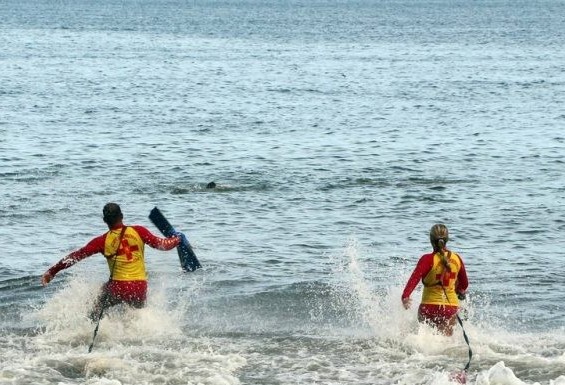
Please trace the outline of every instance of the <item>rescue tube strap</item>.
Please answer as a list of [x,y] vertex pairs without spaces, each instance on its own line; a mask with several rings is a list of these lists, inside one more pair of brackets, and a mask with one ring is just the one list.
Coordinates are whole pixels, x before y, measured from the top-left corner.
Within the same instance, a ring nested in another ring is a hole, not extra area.
[[118,245],[116,250],[113,254],[108,256],[104,254],[104,256],[108,259],[115,258],[112,267],[110,275],[110,280],[112,280],[115,266],[117,261],[117,256],[122,243],[123,237],[127,228],[127,226],[123,226],[123,227],[120,234],[119,239]]
[[[459,315],[460,314],[456,314],[456,318],[458,322],[462,329],[464,339],[468,347],[468,361],[465,366],[463,370],[467,372],[470,366],[473,354],[468,336],[467,335],[464,328],[463,323]],[[448,299],[447,294],[445,288],[443,285],[441,285],[445,295]]]
[[469,339],[464,329],[462,320],[461,319],[459,315],[458,314],[457,315],[456,314],[457,320],[460,325],[462,329],[464,339],[468,346],[468,361],[464,368],[464,371],[467,372],[470,366],[473,354],[472,349],[471,350]]
[[[98,315],[98,319],[93,335],[92,341],[88,349],[88,353],[92,352],[95,340],[105,308],[104,305],[109,295],[107,286],[105,285],[103,289],[102,296],[100,300],[100,311]],[[116,266],[117,255],[119,251],[124,234],[127,228],[128,227],[124,226],[123,227],[120,234],[118,246],[114,254],[109,256],[103,255],[107,258],[115,258],[111,269],[110,276],[108,283],[112,280],[115,264]]]

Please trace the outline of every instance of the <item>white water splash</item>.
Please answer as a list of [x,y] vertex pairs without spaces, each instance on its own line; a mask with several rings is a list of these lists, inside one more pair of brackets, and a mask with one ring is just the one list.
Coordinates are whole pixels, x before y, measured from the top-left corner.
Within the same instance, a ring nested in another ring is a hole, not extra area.
[[347,259],[346,272],[345,276],[352,293],[358,301],[360,306],[359,311],[364,321],[368,324],[375,336],[382,338],[395,338],[413,328],[414,311],[407,311],[402,307],[400,299],[401,295],[401,288],[394,286],[388,286],[384,295],[378,295],[372,288],[372,286],[365,276],[365,267],[360,259],[359,252],[360,248],[358,242],[354,239],[350,239],[345,249],[344,255]]
[[246,364],[246,360],[241,354],[228,351],[221,343],[203,338],[192,337],[185,332],[184,317],[190,308],[189,301],[177,301],[173,307],[167,296],[167,285],[156,282],[150,286],[147,307],[138,310],[117,307],[111,309],[101,321],[93,352],[87,353],[88,346],[92,340],[95,325],[86,316],[91,307],[99,288],[99,283],[86,282],[78,277],[71,277],[67,284],[53,295],[33,316],[45,329],[30,339],[23,336],[11,336],[14,349],[2,349],[6,353],[14,352],[4,357],[11,361],[0,372],[0,383],[4,383],[11,378],[22,377],[26,379],[26,384],[38,383],[40,378],[50,383],[69,384],[140,384],[173,383],[221,385],[236,385],[240,383],[236,375],[237,371]]
[[[401,384],[426,384],[433,385],[458,383],[452,377],[452,373],[460,373],[468,357],[468,347],[464,341],[462,329],[457,326],[452,337],[443,336],[429,326],[417,323],[416,306],[407,311],[402,307],[400,299],[402,289],[400,285],[390,285],[383,291],[377,291],[366,276],[366,267],[359,244],[353,239],[346,244],[342,259],[334,271],[342,277],[342,283],[348,290],[351,309],[357,312],[365,324],[369,326],[376,345],[371,348],[379,351],[383,354],[397,358],[396,366],[406,365],[405,373],[390,383]],[[555,354],[555,349],[563,345],[565,339],[555,340],[555,333],[550,333],[546,336],[535,333],[531,335],[494,327],[486,321],[478,321],[472,317],[478,310],[468,301],[463,305],[467,308],[470,319],[464,321],[465,330],[470,338],[474,356],[471,362],[471,369],[467,376],[467,383],[475,383],[479,385],[541,385],[537,382],[524,382],[517,377],[511,367],[504,366],[504,360],[513,361],[518,368],[531,367],[532,371],[549,371],[563,362],[563,355]],[[548,385],[562,385],[565,377],[559,376],[553,380],[549,380]],[[391,277],[391,282],[397,282],[399,277]],[[489,369],[473,370],[480,366]],[[368,357],[374,354],[367,350]]]

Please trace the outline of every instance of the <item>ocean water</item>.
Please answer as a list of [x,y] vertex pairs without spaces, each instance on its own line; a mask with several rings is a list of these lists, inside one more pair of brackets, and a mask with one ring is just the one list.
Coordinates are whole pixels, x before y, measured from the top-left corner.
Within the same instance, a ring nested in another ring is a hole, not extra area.
[[[463,322],[473,353],[466,383],[481,385],[565,385],[565,218],[565,5],[564,1],[331,0],[99,0],[1,0],[0,11],[0,384],[205,384],[209,385],[372,384],[450,384],[468,360],[468,350],[460,326],[449,339],[416,322],[416,306],[406,312],[400,304],[400,293],[419,256],[429,251],[428,230],[435,222],[446,222],[452,235],[448,245],[463,256],[471,282]],[[146,216],[155,205],[189,238],[204,268],[194,273],[180,273],[177,254],[147,249],[146,256],[150,278],[148,307],[141,310],[117,309],[102,320],[93,352],[87,353],[95,327],[85,316],[108,272],[101,255],[92,256],[60,274],[45,289],[38,283],[42,273],[60,258],[106,230],[101,218],[102,205],[111,201],[121,203],[127,224],[141,224],[158,233]],[[214,180],[218,188],[205,189]]]

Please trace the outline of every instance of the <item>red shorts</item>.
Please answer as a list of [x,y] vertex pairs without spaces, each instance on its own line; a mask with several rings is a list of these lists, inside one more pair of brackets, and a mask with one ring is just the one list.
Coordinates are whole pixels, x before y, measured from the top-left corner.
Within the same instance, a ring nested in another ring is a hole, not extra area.
[[444,305],[424,304],[420,304],[418,312],[418,317],[420,322],[426,321],[435,325],[445,324],[449,323],[458,312],[458,306]]
[[107,300],[112,305],[123,302],[135,307],[143,307],[146,301],[147,289],[147,281],[121,281],[111,280],[106,284],[105,289],[107,292],[109,298]]
[[100,320],[103,315],[104,310],[116,305],[124,303],[135,308],[142,308],[145,306],[147,290],[147,281],[119,281],[111,280],[104,284],[96,302],[92,310],[88,315],[91,320],[95,322]]

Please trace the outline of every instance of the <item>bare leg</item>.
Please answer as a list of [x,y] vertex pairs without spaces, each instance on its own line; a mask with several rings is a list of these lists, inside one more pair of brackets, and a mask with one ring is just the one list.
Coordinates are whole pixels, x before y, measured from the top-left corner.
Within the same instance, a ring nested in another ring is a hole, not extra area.
[[101,288],[100,292],[96,301],[93,307],[88,316],[93,322],[98,322],[103,316],[103,311],[121,302],[111,294],[108,287],[108,283],[105,283]]
[[443,320],[437,324],[438,328],[438,329],[443,335],[448,336],[452,336],[453,332],[453,328],[455,324],[456,320],[456,316],[454,316],[447,320]]

